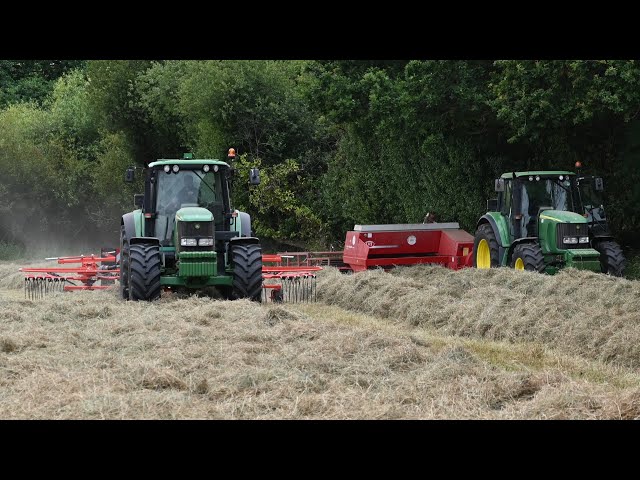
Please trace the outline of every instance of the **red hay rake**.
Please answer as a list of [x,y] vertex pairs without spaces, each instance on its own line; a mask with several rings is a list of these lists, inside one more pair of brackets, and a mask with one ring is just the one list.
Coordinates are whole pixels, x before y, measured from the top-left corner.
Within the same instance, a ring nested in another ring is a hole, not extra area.
[[297,303],[303,303],[314,302],[317,300],[316,277],[316,272],[323,269],[321,266],[308,265],[306,266],[282,266],[283,259],[287,259],[286,255],[275,254],[277,255],[262,255],[262,262],[276,265],[263,265],[263,302],[269,301],[276,303],[282,302]]
[[[80,264],[80,266],[72,267],[28,268],[19,268],[21,272],[25,273],[24,285],[25,297],[32,300],[41,298],[48,293],[81,290],[99,290],[109,288],[119,277],[119,267],[116,257],[118,250],[103,251],[100,256],[91,255],[87,256],[55,257],[49,258],[45,260],[57,260],[57,264]],[[95,284],[99,281],[100,285]]]

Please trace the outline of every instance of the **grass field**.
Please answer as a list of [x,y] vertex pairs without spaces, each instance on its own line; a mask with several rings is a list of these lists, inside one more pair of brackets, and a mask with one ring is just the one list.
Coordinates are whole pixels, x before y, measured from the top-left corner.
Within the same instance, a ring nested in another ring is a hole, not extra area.
[[344,276],[332,269],[320,272],[318,304],[260,305],[245,301],[228,302],[206,298],[178,298],[168,295],[153,304],[120,301],[115,290],[53,294],[39,301],[25,300],[17,264],[0,261],[0,419],[46,418],[61,419],[179,418],[230,419],[559,419],[632,419],[640,416],[640,282],[569,270],[553,277],[502,269],[486,271],[468,270],[455,272],[436,267],[412,267],[388,273],[374,271]]

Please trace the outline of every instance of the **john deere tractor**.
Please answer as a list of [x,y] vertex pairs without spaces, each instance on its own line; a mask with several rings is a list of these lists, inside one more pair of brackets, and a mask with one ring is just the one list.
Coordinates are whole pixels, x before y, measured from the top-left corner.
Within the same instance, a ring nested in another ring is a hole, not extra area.
[[[121,223],[120,291],[123,299],[151,301],[160,298],[163,288],[168,287],[175,290],[197,291],[213,287],[218,288],[226,299],[246,298],[260,302],[262,290],[262,257],[260,241],[252,233],[250,215],[231,208],[229,190],[229,180],[232,172],[229,164],[215,159],[193,159],[189,153],[181,160],[162,159],[149,164],[145,176],[145,191],[143,195],[135,195],[134,201],[138,209],[122,216]],[[253,168],[250,181],[253,185],[259,183],[259,172]],[[134,181],[134,168],[128,168],[125,177],[127,181]],[[235,152],[231,149],[229,156],[233,157]]]
[[[478,268],[489,268],[508,266],[520,270],[554,273],[565,266],[622,276],[624,271],[624,260],[621,249],[611,236],[607,228],[602,229],[603,208],[600,203],[596,209],[591,198],[587,201],[587,179],[567,171],[532,171],[506,173],[494,182],[498,198],[488,201],[488,212],[478,221],[474,244],[474,266]],[[594,190],[602,191],[602,179],[592,179]],[[596,220],[594,215],[602,215]]]

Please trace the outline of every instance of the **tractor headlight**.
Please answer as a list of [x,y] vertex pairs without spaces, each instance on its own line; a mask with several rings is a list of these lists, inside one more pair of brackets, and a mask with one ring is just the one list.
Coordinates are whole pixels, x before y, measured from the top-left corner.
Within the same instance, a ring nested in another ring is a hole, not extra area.
[[589,237],[580,237],[579,239],[579,243],[589,243]]
[[182,238],[180,242],[181,246],[197,246],[197,240],[193,238]]
[[179,166],[177,165],[173,165],[172,169],[174,173],[178,173],[179,169]]
[[203,171],[206,173],[209,172],[210,168],[210,166],[205,164],[203,167]]
[[214,172],[218,172],[219,168],[219,167],[218,165],[214,165]]
[[198,241],[198,245],[201,246],[213,246],[214,239],[211,237],[207,238],[200,238]]
[[563,243],[568,244],[577,244],[578,242],[578,238],[576,237],[563,237]]
[[170,173],[171,169],[172,168],[168,165],[166,165],[164,166],[164,170],[166,173]]

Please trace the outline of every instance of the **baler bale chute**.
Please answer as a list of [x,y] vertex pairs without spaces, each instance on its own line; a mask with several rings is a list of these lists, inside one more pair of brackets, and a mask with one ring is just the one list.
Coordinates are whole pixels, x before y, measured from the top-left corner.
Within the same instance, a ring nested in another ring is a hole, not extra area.
[[454,270],[472,266],[474,237],[460,228],[458,223],[363,225],[355,225],[354,230],[347,232],[342,260],[355,272],[362,271],[373,268],[382,268],[386,269],[402,265],[431,264],[439,264]]

